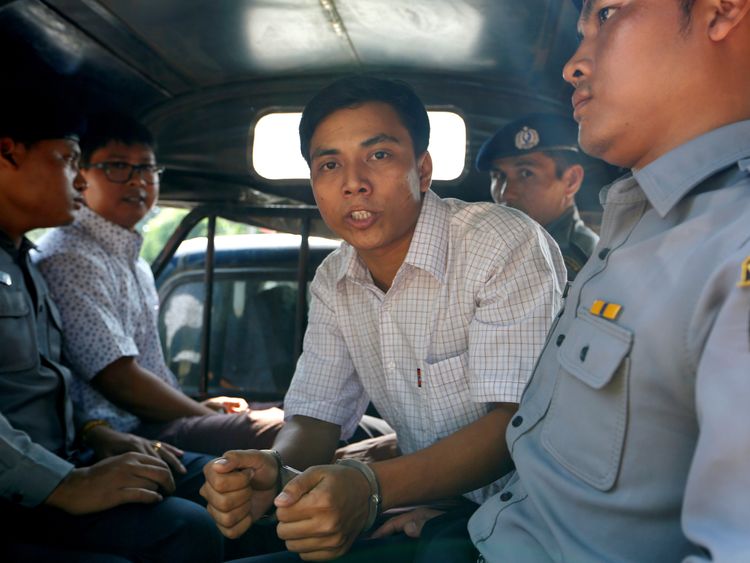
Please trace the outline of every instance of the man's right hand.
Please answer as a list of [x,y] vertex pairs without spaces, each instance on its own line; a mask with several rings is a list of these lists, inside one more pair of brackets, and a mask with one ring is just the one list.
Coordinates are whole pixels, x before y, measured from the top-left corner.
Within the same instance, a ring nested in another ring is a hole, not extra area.
[[277,461],[271,454],[256,450],[234,451],[226,452],[222,458],[218,458],[204,467],[205,483],[199,492],[207,500],[207,510],[215,521],[222,534],[229,538],[237,538],[243,534],[269,510],[277,493]]
[[144,454],[131,452],[103,460],[89,467],[75,469],[59,484],[45,501],[46,505],[55,507],[71,514],[78,515],[98,512],[128,503],[155,503],[163,499],[161,492],[168,494],[174,493],[175,485],[171,471],[164,461]]

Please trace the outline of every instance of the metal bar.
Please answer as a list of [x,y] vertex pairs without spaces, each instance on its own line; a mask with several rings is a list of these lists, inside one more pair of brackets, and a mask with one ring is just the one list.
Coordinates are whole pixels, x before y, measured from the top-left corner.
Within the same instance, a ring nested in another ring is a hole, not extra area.
[[266,217],[305,218],[320,218],[319,210],[314,206],[299,206],[277,205],[260,207],[235,204],[230,210],[224,205],[216,205],[206,204],[194,208],[185,216],[168,240],[164,247],[153,261],[151,266],[155,279],[160,275],[182,242],[190,232],[203,218],[213,215],[224,217],[231,220],[242,222],[249,216]]
[[216,224],[216,215],[210,215],[208,218],[208,227],[205,270],[205,294],[201,340],[201,355],[199,389],[200,399],[206,398],[208,394],[208,384],[210,368],[211,338],[213,299],[214,265],[214,259]]
[[180,243],[185,239],[190,232],[205,216],[205,210],[201,207],[197,207],[188,213],[182,220],[152,263],[151,266],[155,279],[159,276],[179,247]]
[[295,324],[294,358],[295,364],[301,353],[304,334],[303,328],[307,314],[306,288],[307,286],[307,274],[309,262],[309,243],[310,227],[311,221],[309,216],[302,218],[301,225],[301,238],[298,265],[298,289],[296,309]]

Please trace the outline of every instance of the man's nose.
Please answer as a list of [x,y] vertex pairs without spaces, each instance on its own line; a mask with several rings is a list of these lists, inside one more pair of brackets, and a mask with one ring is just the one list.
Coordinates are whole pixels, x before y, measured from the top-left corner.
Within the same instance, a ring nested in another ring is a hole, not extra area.
[[75,190],[79,192],[83,192],[87,187],[87,183],[85,178],[79,169],[73,181],[73,186]]
[[355,165],[351,165],[347,167],[344,180],[343,190],[344,196],[362,195],[369,194],[372,190],[371,185],[362,166]]

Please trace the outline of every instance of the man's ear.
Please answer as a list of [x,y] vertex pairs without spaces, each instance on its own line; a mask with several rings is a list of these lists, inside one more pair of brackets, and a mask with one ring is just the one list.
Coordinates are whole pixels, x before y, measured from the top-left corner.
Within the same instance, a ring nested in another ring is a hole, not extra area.
[[19,143],[8,137],[2,137],[0,140],[0,166],[7,167],[17,168],[19,163],[26,151],[25,146],[21,143]]
[[571,197],[575,195],[579,190],[582,184],[584,177],[584,170],[581,164],[576,164],[567,168],[563,174],[562,179],[565,185],[565,195]]
[[750,0],[709,0],[712,13],[712,17],[708,29],[708,35],[710,39],[716,42],[726,39],[735,28],[747,17],[750,10]]
[[420,183],[420,190],[423,194],[430,188],[431,184],[433,168],[430,152],[425,151],[418,160],[418,167]]

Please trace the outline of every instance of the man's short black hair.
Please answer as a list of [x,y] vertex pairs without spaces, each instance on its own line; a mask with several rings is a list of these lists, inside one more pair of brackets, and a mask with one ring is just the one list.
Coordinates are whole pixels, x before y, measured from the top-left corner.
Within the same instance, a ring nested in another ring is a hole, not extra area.
[[683,12],[683,30],[689,29],[692,19],[692,11],[695,1],[696,0],[679,0],[680,5]]
[[425,107],[410,85],[400,80],[385,79],[366,75],[351,75],[335,81],[316,94],[308,103],[303,112],[299,128],[301,153],[309,165],[310,163],[310,145],[311,139],[319,123],[329,115],[340,109],[353,108],[368,102],[381,102],[391,106],[410,135],[416,157],[426,151],[429,143],[430,127],[428,116]]
[[0,89],[0,137],[6,137],[27,145],[43,140],[68,138],[78,140],[85,127],[85,121],[82,114],[66,100],[63,94],[54,95],[43,92],[38,89],[25,89],[10,86]]
[[118,142],[127,146],[138,145],[143,145],[155,151],[156,145],[153,135],[144,125],[129,115],[114,111],[106,111],[92,115],[88,118],[86,130],[80,140],[80,145],[83,163],[88,164],[91,156],[95,151],[106,146],[111,142]]
[[571,166],[578,165],[583,166],[584,159],[581,153],[577,151],[561,150],[557,151],[539,151],[549,158],[554,161],[556,178],[561,179],[563,175]]

